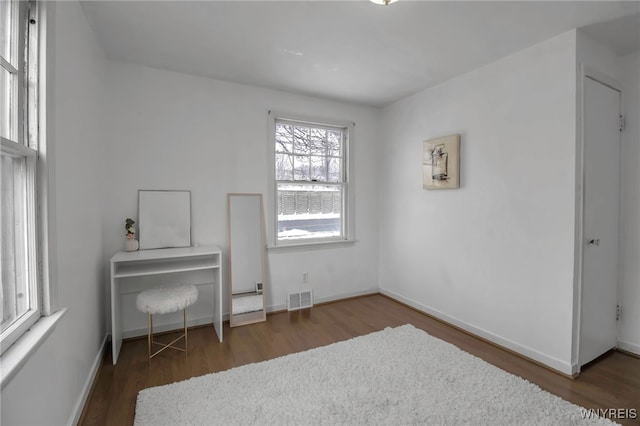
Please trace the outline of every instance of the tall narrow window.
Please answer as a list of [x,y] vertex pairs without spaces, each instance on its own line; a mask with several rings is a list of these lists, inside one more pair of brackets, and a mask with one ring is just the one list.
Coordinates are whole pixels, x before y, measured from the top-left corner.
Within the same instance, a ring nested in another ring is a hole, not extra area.
[[299,243],[344,240],[348,238],[346,214],[348,210],[348,161],[349,127],[329,125],[275,118],[274,127],[275,211],[276,221],[275,244]]
[[37,218],[38,121],[37,100],[38,83],[36,2],[1,0],[0,5],[0,137],[1,147],[0,170],[1,203],[0,212],[1,238],[0,252],[1,256],[0,269],[2,288],[0,295],[1,324],[0,331],[0,345],[4,351],[40,317],[40,273],[38,265]]

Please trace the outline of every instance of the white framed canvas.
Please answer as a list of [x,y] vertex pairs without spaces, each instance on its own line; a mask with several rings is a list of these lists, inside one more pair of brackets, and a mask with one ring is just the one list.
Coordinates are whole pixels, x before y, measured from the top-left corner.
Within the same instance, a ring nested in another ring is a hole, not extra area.
[[423,189],[429,190],[434,189],[456,189],[460,187],[459,168],[459,160],[460,138],[460,134],[452,134],[454,135],[445,136],[428,140],[423,142]]
[[138,226],[140,249],[149,249],[191,246],[191,226],[190,191],[158,190],[139,190],[139,207]]

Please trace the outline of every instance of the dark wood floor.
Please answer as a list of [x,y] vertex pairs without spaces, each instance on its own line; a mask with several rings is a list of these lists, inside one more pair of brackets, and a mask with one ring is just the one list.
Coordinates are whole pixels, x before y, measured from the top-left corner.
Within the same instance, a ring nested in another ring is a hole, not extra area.
[[597,409],[638,409],[638,419],[616,421],[628,425],[640,425],[640,359],[614,350],[586,368],[577,379],[572,380],[494,346],[381,295],[372,295],[316,306],[309,310],[277,313],[268,316],[267,322],[230,329],[226,323],[224,329],[224,342],[219,343],[211,326],[189,329],[189,357],[176,351],[166,351],[147,363],[146,338],[126,341],[123,345],[117,365],[113,367],[110,351],[105,354],[104,361],[80,421],[81,425],[128,425],[133,423],[137,393],[144,388],[166,384],[205,374],[265,360],[348,339],[383,329],[408,323],[510,372],[537,384],[548,391],[583,407]]

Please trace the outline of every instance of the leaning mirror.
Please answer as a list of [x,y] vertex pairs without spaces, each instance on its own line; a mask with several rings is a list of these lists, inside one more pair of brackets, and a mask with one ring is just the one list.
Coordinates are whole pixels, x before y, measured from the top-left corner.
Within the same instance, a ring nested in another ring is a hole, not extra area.
[[263,207],[262,194],[247,194],[231,193],[227,195],[229,244],[229,291],[230,299],[229,310],[230,326],[232,327],[266,320],[264,277],[265,248]]

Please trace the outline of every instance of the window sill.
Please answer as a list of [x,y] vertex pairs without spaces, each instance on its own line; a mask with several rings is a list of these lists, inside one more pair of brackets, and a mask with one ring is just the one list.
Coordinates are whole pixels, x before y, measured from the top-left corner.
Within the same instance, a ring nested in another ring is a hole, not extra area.
[[274,246],[267,246],[267,251],[277,253],[286,252],[317,250],[328,249],[346,247],[355,245],[358,240],[342,240],[338,241],[327,241],[321,242],[299,243],[289,244]]
[[0,388],[4,388],[9,381],[20,369],[25,364],[28,359],[52,332],[56,325],[66,312],[68,308],[64,308],[51,315],[42,317],[1,356],[0,361]]

